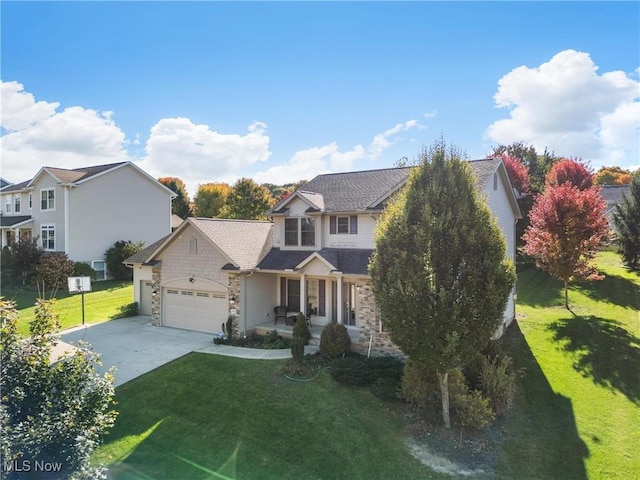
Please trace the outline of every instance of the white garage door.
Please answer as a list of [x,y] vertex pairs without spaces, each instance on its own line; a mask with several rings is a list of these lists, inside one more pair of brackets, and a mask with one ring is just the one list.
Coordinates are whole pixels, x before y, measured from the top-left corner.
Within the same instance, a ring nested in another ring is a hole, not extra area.
[[166,288],[163,291],[163,309],[164,325],[174,327],[211,333],[216,333],[220,331],[223,322],[228,318],[228,304],[225,292],[202,291]]
[[139,310],[141,315],[151,315],[152,313],[151,303],[152,295],[152,282],[144,280],[140,281],[140,301]]

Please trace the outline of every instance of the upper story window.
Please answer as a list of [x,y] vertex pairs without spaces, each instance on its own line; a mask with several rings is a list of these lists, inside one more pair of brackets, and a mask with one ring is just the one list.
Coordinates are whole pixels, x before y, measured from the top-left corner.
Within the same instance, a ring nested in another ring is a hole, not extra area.
[[6,196],[5,199],[5,212],[7,213],[11,213],[12,209],[12,200],[11,196]]
[[330,234],[358,234],[358,218],[355,214],[351,216],[330,216]]
[[32,208],[32,205],[33,197],[32,193],[29,193],[29,210],[33,209]]
[[43,249],[49,251],[55,251],[55,225],[41,225],[41,244]]
[[285,246],[315,246],[315,219],[313,218],[303,217],[305,218],[285,218]]
[[55,210],[55,188],[50,188],[41,190],[41,210],[44,211],[51,210]]
[[21,197],[22,196],[18,195],[15,197],[14,204],[14,212],[16,213],[20,213],[21,211]]

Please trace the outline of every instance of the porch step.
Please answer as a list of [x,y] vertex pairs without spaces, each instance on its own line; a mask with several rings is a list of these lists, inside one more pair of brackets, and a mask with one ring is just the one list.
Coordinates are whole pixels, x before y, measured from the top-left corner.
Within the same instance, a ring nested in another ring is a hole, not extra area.
[[320,339],[319,337],[315,337],[311,336],[313,337],[309,339],[308,344],[309,345],[318,346],[319,348],[320,343]]

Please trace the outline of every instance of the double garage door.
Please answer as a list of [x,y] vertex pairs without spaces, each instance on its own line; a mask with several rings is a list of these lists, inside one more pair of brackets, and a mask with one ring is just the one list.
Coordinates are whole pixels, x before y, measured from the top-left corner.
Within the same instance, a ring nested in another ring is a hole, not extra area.
[[221,329],[222,323],[226,321],[228,314],[228,305],[226,292],[189,290],[177,288],[164,288],[163,293],[163,321],[165,326],[173,327],[212,333],[218,333]]

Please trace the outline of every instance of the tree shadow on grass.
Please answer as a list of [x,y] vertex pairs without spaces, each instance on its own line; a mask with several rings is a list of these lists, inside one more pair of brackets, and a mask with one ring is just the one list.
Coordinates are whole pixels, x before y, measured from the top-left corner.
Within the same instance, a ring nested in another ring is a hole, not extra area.
[[510,326],[501,341],[507,354],[513,358],[518,374],[515,404],[506,419],[505,429],[510,438],[505,444],[503,455],[504,461],[498,467],[497,472],[500,478],[560,478],[568,480],[586,480],[587,476],[584,461],[589,455],[589,451],[584,441],[579,437],[572,406],[571,399],[554,392],[515,320]]
[[554,339],[562,344],[562,348],[566,351],[575,353],[577,357],[572,366],[585,377],[591,377],[596,384],[613,390],[617,390],[636,404],[640,404],[640,346],[640,339],[624,328],[622,323],[614,320],[597,318],[593,316],[579,317],[560,319],[549,325],[548,329],[553,332]]
[[530,267],[518,272],[518,281],[517,285],[518,299],[518,304],[537,307],[564,306],[564,290],[563,283],[553,278],[547,273],[535,267]]
[[630,309],[638,308],[637,285],[630,279],[615,275],[606,275],[603,280],[597,281],[580,283],[580,287],[583,292],[593,300],[609,303]]

